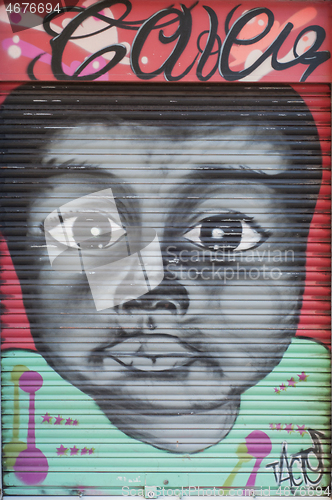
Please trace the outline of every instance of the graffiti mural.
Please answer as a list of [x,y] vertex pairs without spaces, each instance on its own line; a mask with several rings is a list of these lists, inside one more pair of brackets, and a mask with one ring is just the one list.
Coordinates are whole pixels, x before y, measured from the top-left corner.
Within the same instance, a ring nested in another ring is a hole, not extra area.
[[[268,86],[244,89],[227,109],[227,90],[194,88],[199,98],[184,96],[181,88],[152,88],[138,99],[134,85],[128,89],[124,99],[119,89],[55,85],[33,83],[14,89],[3,104],[2,125],[6,130],[3,145],[3,250],[2,273],[4,301],[3,332],[5,482],[8,492],[39,494],[121,494],[155,496],[153,488],[184,488],[183,495],[198,493],[195,488],[214,488],[221,496],[235,490],[245,494],[267,485],[273,493],[284,485],[293,488],[321,487],[317,494],[327,494],[329,430],[328,421],[330,363],[327,348],[311,340],[303,313],[316,292],[316,302],[327,293],[318,270],[317,255],[324,257],[323,247],[309,255],[312,220],[320,209],[318,228],[326,227],[326,194],[329,156],[304,99],[290,87],[283,87],[278,94]],[[324,243],[325,232],[320,232],[320,244]]]
[[0,24],[3,35],[0,48],[4,69],[0,70],[4,80],[18,80],[122,81],[234,81],[293,81],[330,82],[332,73],[331,57],[330,12],[328,2],[313,3],[301,2],[285,6],[279,2],[269,2],[269,6],[263,6],[256,2],[187,2],[170,5],[164,2],[131,2],[127,0],[78,1],[73,0],[45,2],[41,0],[32,4],[5,0],[0,9]]

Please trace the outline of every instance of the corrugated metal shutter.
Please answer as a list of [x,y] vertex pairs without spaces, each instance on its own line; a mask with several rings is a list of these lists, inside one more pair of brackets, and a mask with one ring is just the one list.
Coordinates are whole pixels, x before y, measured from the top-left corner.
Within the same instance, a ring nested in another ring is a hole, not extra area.
[[3,193],[2,286],[3,298],[2,423],[4,454],[4,492],[9,495],[141,494],[151,498],[156,494],[197,494],[199,486],[209,497],[270,488],[269,493],[323,495],[329,482],[330,425],[329,420],[330,387],[328,350],[324,346],[329,330],[329,219],[330,99],[329,86],[298,85],[302,97],[289,86],[249,85],[92,85],[31,83],[14,91],[4,103],[1,126]]

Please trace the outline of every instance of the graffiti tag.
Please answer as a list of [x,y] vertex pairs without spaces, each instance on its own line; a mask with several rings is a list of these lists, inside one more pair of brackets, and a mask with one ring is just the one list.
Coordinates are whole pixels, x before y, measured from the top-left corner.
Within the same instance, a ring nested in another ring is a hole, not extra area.
[[[132,9],[132,3],[128,0],[102,0],[86,8],[77,6],[61,8],[60,15],[69,12],[78,13],[73,17],[58,34],[51,26],[51,22],[59,15],[57,11],[46,16],[43,23],[45,31],[51,36],[52,58],[52,71],[57,80],[95,80],[111,70],[125,58],[128,49],[121,43],[114,43],[98,50],[85,59],[72,74],[67,74],[63,68],[63,55],[68,42],[81,37],[77,35],[77,31],[87,19],[98,19],[106,24],[102,31],[106,31],[112,28],[137,31],[136,36],[132,44],[130,60],[132,71],[140,80],[150,80],[162,74],[167,81],[180,81],[196,66],[196,78],[201,81],[208,81],[218,70],[221,76],[228,81],[240,80],[248,76],[269,59],[272,70],[281,71],[300,64],[307,66],[299,81],[305,81],[317,67],[329,59],[331,55],[329,51],[318,51],[326,37],[325,29],[318,25],[307,26],[298,34],[289,57],[281,59],[279,54],[294,27],[293,22],[287,22],[274,39],[263,52],[258,50],[259,55],[246,67],[238,71],[232,71],[230,62],[232,49],[241,46],[251,46],[254,52],[262,38],[266,40],[271,30],[276,28],[274,13],[266,7],[253,8],[239,16],[231,26],[231,21],[240,4],[233,8],[226,17],[224,24],[225,39],[222,41],[218,31],[220,21],[215,11],[210,6],[202,5],[209,19],[209,30],[204,30],[198,35],[197,40],[192,40],[192,11],[200,2],[196,2],[189,7],[182,4],[180,9],[173,6],[160,10],[145,20],[131,21],[126,20]],[[170,53],[159,66],[151,71],[144,71],[141,66],[142,53],[146,47],[155,43],[151,37],[157,33],[161,46],[170,46]],[[254,36],[245,38],[242,34],[254,19],[261,15],[266,16],[267,22],[262,31]],[[189,42],[195,43],[196,48],[191,59],[182,72],[178,75],[175,68],[181,66],[179,61]],[[105,10],[116,5],[125,6],[125,12],[117,19],[105,14]],[[111,59],[102,67],[88,73],[84,70],[91,67],[96,59],[104,55],[109,59],[111,54]],[[303,52],[299,49],[301,40],[310,34],[313,40],[310,46]],[[28,70],[29,77],[35,81],[34,66],[43,54],[39,54],[29,65]],[[215,64],[206,75],[205,69],[209,60]],[[165,35],[165,27],[174,26],[172,34]],[[93,31],[84,35],[84,38],[92,37],[101,31]],[[206,46],[201,47],[203,38]]]
[[308,485],[318,485],[322,479],[323,473],[323,451],[320,439],[325,436],[321,432],[310,429],[308,429],[312,442],[312,446],[306,449],[302,449],[298,453],[288,456],[287,449],[287,442],[283,442],[281,455],[279,460],[266,465],[267,468],[272,468],[274,473],[275,479],[278,486],[280,486],[283,482],[288,481],[290,488],[298,487],[303,484]]

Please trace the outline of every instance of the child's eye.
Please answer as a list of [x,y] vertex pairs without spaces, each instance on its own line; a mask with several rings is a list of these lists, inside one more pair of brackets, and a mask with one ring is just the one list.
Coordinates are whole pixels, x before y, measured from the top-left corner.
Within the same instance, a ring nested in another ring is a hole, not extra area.
[[203,219],[200,223],[185,233],[185,238],[200,246],[207,248],[213,251],[228,251],[237,252],[251,249],[257,246],[267,239],[268,234],[260,228],[253,224],[251,220],[243,215],[239,214],[224,214]]
[[125,230],[116,223],[106,214],[98,212],[84,212],[79,214],[73,215],[71,212],[68,217],[64,216],[63,218],[59,216],[57,223],[51,228],[47,229],[48,233],[57,241],[62,244],[72,248],[101,249],[109,247],[125,234]]

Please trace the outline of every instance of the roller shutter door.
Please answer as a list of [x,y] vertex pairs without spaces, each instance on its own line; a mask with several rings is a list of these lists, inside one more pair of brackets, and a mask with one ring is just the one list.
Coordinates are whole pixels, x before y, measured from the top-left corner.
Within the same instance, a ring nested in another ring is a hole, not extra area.
[[5,495],[140,495],[150,498],[162,495],[277,495],[326,495],[329,482],[330,414],[329,301],[330,266],[329,255],[330,88],[325,85],[236,85],[154,85],[58,84],[29,83],[8,94],[1,113],[2,233],[2,404],[3,486]]

